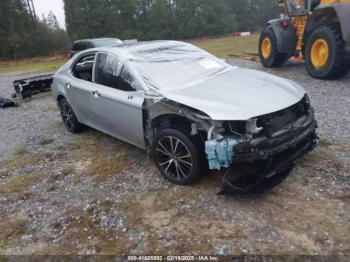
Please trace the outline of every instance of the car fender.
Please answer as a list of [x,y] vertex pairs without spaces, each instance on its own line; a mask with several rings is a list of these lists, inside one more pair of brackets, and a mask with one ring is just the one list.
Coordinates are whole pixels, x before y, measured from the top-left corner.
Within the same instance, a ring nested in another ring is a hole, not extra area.
[[[58,80],[59,76],[57,74],[53,76],[52,90],[52,94],[57,104],[58,105],[60,97],[62,97],[66,99],[68,103],[72,106],[74,112],[74,106],[71,102],[68,95],[67,96],[66,90],[63,84],[61,84],[62,81]],[[78,119],[80,118],[77,115]]]

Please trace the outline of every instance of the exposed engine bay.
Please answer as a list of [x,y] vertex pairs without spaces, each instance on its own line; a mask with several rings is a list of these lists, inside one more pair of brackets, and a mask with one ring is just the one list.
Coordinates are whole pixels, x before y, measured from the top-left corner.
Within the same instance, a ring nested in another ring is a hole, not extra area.
[[[272,186],[281,182],[289,173],[298,159],[316,147],[318,143],[318,138],[316,134],[317,124],[308,96],[306,94],[301,101],[294,105],[283,110],[251,119],[247,121],[214,121],[190,108],[178,105],[171,101],[163,100],[148,104],[150,115],[153,119],[162,114],[172,112],[192,120],[191,135],[200,134],[204,143],[209,169],[214,170],[225,170],[224,181],[220,194],[248,193],[265,183]],[[152,139],[152,134],[148,132],[149,136],[145,139]],[[147,129],[152,130],[151,125]]]

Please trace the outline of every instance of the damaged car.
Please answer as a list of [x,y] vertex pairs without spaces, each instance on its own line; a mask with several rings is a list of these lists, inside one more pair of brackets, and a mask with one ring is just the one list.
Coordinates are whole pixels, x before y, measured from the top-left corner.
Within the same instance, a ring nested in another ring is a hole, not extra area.
[[189,185],[197,181],[210,170],[225,170],[223,193],[235,190],[246,192],[264,181],[283,176],[291,171],[296,161],[316,146],[318,138],[316,134],[317,124],[308,94],[302,87],[291,81],[258,71],[234,67],[199,48],[187,43],[175,41],[153,41],[92,49],[80,53],[68,62],[55,74],[52,86],[53,94],[58,104],[65,127],[69,132],[76,133],[85,125],[132,144],[149,152],[161,174],[171,182],[181,185]]

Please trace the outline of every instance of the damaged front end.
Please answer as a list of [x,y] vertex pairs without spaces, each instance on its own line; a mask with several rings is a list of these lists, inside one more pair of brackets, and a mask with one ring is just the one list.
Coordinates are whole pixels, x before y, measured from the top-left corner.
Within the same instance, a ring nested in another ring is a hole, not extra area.
[[275,185],[282,181],[289,173],[298,159],[308,152],[314,149],[317,145],[318,139],[316,133],[317,124],[307,94],[299,103],[281,111],[251,119],[247,121],[217,121],[213,122],[211,127],[208,131],[208,137],[205,143],[205,149],[210,169],[215,170],[228,169],[224,177],[224,185],[220,193],[225,194],[241,192],[242,193],[247,193],[265,185]]
[[192,136],[200,135],[205,146],[204,148],[210,170],[226,170],[224,177],[224,183],[219,194],[228,194],[257,192],[276,185],[283,181],[289,174],[298,159],[315,148],[318,142],[318,138],[316,134],[317,124],[308,96],[306,96],[296,104],[280,111],[260,116],[244,121],[214,121],[204,113],[161,97],[148,97],[144,106],[145,119],[149,120],[144,123],[145,139],[148,143],[148,148],[152,147],[154,125],[161,116],[165,116],[158,124],[160,129],[170,126],[172,121],[176,123],[179,117],[187,120],[190,125]]

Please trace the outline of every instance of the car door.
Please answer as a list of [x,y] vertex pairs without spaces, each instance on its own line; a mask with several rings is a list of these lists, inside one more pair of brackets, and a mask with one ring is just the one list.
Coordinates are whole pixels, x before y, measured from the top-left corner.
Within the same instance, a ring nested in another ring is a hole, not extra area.
[[142,108],[144,101],[143,91],[133,88],[130,80],[132,77],[126,68],[125,69],[116,56],[106,53],[98,53],[96,60],[94,82],[95,80],[95,88],[93,92],[94,121],[98,129],[113,136],[135,145],[141,148],[145,148],[145,144],[143,124],[143,113]]
[[69,78],[67,78],[64,84],[65,91],[68,102],[71,106],[76,114],[79,121],[84,124],[88,125],[92,124],[90,116],[93,112],[91,107],[92,99],[92,92],[94,88],[94,85],[92,81],[93,68],[95,59],[95,54],[91,53],[83,56],[80,56],[72,66]]

